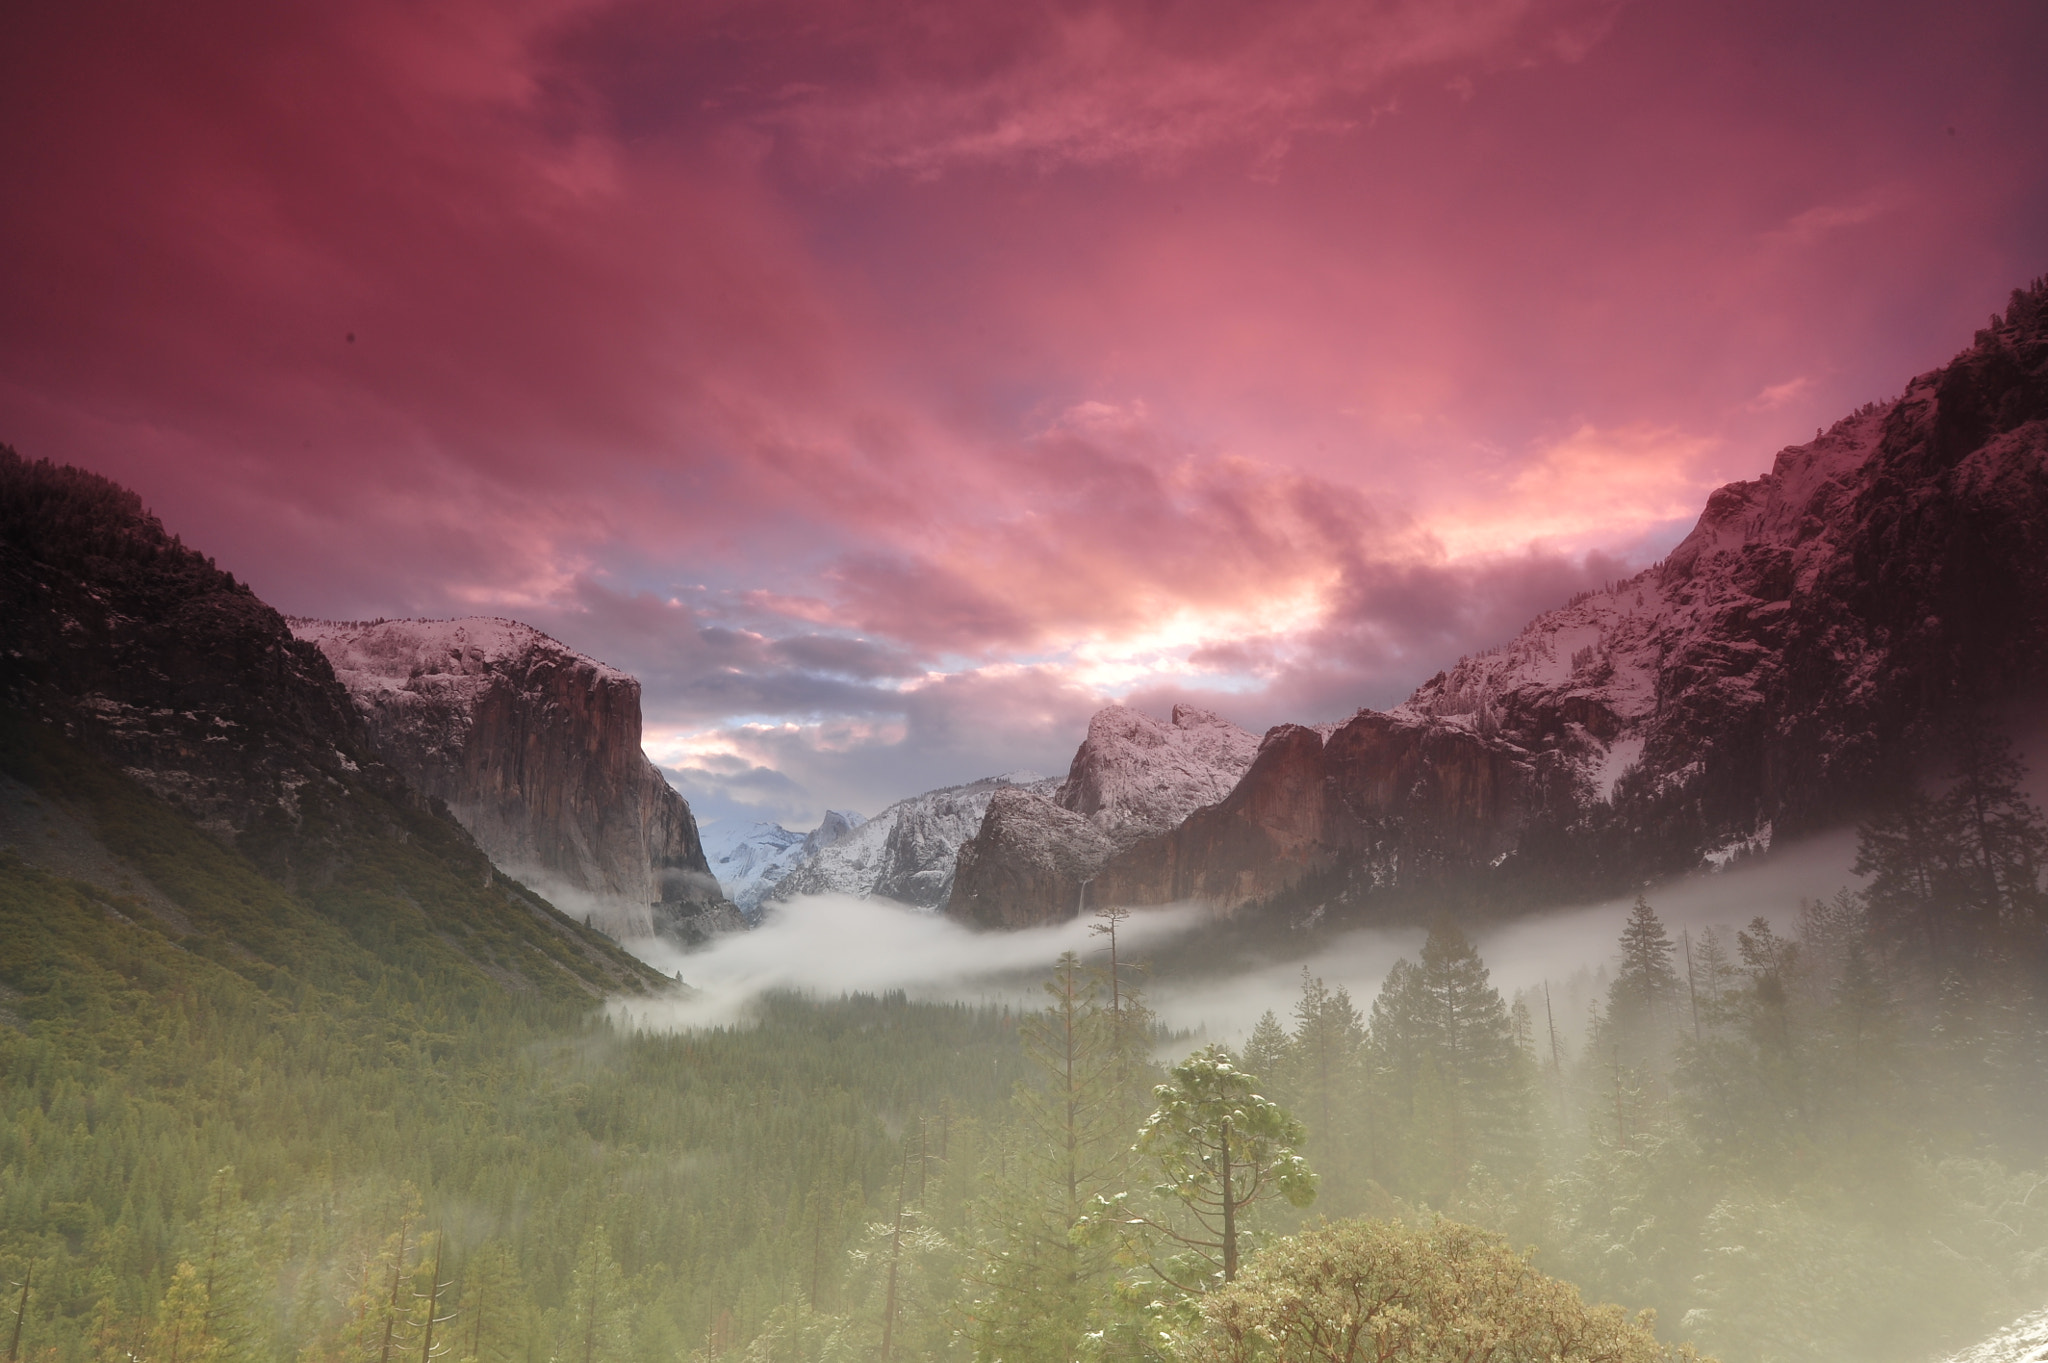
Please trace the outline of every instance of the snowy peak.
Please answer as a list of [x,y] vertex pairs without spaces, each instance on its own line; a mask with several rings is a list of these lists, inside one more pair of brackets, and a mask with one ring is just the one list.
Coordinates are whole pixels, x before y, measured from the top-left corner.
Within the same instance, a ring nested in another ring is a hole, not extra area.
[[1194,812],[1224,800],[1253,765],[1262,740],[1208,711],[1182,704],[1166,722],[1124,705],[1110,705],[1094,714],[1064,782],[1048,798],[1025,790],[994,800],[970,842],[963,844],[946,911],[953,917],[986,927],[1014,927],[1069,918],[1079,912],[1095,872],[1122,850],[1175,829]]
[[818,827],[807,834],[768,821],[708,830],[704,835],[707,860],[729,899],[751,920],[757,918],[760,905],[793,869],[819,850],[830,846],[866,822],[860,814],[829,809]]
[[1225,800],[1194,811],[1172,833],[1127,845],[1091,876],[1090,895],[1131,905],[1201,899],[1225,914],[1253,908],[1313,922],[1329,911],[1420,912],[1449,895],[1507,904],[1606,894],[1857,817],[1888,792],[1903,788],[1958,714],[2039,700],[2048,672],[2048,280],[2015,294],[2008,312],[1951,363],[1776,456],[1769,473],[1713,492],[1691,532],[1661,565],[1545,612],[1502,646],[1459,660],[1388,713],[1361,711],[1332,729],[1278,729]]
[[1208,711],[1177,704],[1168,723],[1126,706],[1114,704],[1095,713],[1054,802],[1062,808],[1083,816],[1119,845],[1171,829],[1197,808],[1222,800],[1249,768],[1258,750],[1258,738]]
[[1007,777],[991,777],[963,785],[930,791],[902,800],[807,856],[765,898],[778,901],[799,895],[832,893],[885,898],[918,908],[935,909],[945,904],[951,892],[959,849],[978,831],[991,799],[1001,791],[1024,790],[1043,796],[1051,795],[1055,784],[1049,780],[1018,786]]
[[1663,563],[1540,615],[1505,645],[1464,659],[1427,682],[1391,713],[1396,718],[1446,725],[1556,755],[1596,801],[1612,801],[1619,779],[1642,759],[1676,663],[1694,680],[1709,673],[1732,694],[1753,692],[1770,677],[1772,622],[1788,612],[1792,595],[1811,586],[1836,557],[1835,531],[1865,483],[1892,404],[1871,404],[1806,444],[1781,450],[1770,474],[1715,490],[1692,531]]

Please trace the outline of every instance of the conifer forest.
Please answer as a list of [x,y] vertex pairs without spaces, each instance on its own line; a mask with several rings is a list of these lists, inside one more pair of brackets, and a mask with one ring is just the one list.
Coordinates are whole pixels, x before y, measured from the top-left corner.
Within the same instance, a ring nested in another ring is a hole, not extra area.
[[[8,1363],[587,1363],[1130,1359],[1916,1359],[1982,1331],[2048,1287],[2048,1122],[2038,876],[2048,838],[2010,749],[1988,737],[1961,743],[1950,781],[1859,830],[1860,892],[1675,934],[1646,898],[1574,987],[1588,1015],[1560,1018],[1565,980],[1503,996],[1469,933],[1441,915],[1368,1004],[1304,968],[1298,998],[1231,1046],[1168,1031],[1147,1010],[1148,963],[1112,952],[1129,911],[1099,913],[1094,950],[1061,956],[1030,1006],[770,994],[740,1023],[666,1033],[625,1028],[569,996],[502,988],[418,948],[380,907],[409,873],[375,866],[331,886],[315,909],[82,756],[64,767],[16,730],[8,766],[48,806],[86,818],[175,898],[175,917],[12,858],[0,863],[0,1244]],[[272,934],[251,951],[235,928],[260,909]]]

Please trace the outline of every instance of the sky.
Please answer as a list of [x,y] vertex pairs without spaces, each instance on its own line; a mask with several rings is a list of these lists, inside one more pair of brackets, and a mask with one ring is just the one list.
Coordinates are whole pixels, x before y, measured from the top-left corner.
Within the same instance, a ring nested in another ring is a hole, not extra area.
[[1645,567],[1682,537],[1712,486],[1766,472],[1776,451],[1950,357],[2013,289],[2048,270],[2048,10],[2034,0],[1955,4],[1566,0],[867,0],[358,0],[335,6],[32,2],[9,10],[0,57],[0,443],[109,475],[286,613],[341,618],[491,614],[521,619],[642,679],[646,745],[709,823],[816,818],[1001,771],[1061,772],[1099,705],[1201,703],[1254,730],[1396,704],[1415,684],[1580,589]]

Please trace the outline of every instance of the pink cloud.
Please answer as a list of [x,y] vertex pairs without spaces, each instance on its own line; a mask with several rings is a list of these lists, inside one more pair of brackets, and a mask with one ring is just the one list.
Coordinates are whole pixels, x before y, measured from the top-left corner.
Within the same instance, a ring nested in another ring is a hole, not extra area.
[[195,6],[31,7],[0,50],[0,154],[10,173],[0,252],[0,440],[129,481],[176,527],[286,609],[355,615],[493,610],[523,615],[648,679],[649,713],[677,733],[753,733],[730,760],[843,792],[1036,762],[1103,697],[1205,693],[1248,723],[1387,703],[1463,649],[1495,641],[1552,600],[1660,549],[1708,484],[1762,470],[1777,447],[1944,358],[2040,260],[2048,224],[2048,91],[2029,62],[2048,42],[2048,13],[2020,0],[1951,11],[1878,3],[1847,30],[1827,6],[1301,0],[1249,8],[783,0],[283,7],[201,0]]

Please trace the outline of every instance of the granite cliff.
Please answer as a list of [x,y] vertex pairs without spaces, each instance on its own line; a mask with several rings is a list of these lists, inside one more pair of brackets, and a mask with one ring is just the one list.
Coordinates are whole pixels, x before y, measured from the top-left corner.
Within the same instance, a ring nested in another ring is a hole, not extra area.
[[349,694],[379,755],[423,793],[443,803],[497,865],[565,908],[624,938],[658,933],[689,942],[743,925],[710,871],[690,808],[641,751],[640,687],[633,677],[586,657],[527,625],[495,618],[359,622],[290,620],[296,638],[319,649]]
[[956,918],[985,927],[1015,927],[1081,913],[1099,869],[1122,849],[1175,828],[1193,812],[1226,797],[1251,765],[1259,745],[1256,737],[1203,709],[1176,705],[1169,723],[1119,704],[1097,711],[1062,783],[1053,792],[1005,791],[991,800],[974,838],[961,847],[947,911]]

